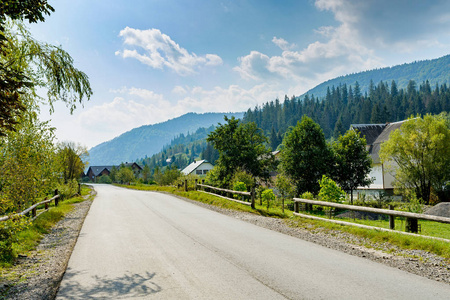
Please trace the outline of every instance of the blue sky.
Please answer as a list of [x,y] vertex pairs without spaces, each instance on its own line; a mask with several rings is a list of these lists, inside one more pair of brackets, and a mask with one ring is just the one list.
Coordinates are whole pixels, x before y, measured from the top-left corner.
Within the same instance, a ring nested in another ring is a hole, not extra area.
[[90,101],[70,115],[62,103],[55,106],[55,114],[49,115],[47,107],[42,108],[41,119],[52,119],[58,139],[78,142],[90,148],[135,127],[162,122],[189,112],[226,112],[243,111],[276,98],[284,99],[284,95],[300,95],[321,82],[338,76],[370,69],[444,56],[450,52],[450,1],[378,0],[355,1],[347,0],[277,0],[244,0],[240,1],[222,0],[197,1],[161,0],[98,0],[50,1],[56,11],[43,22],[29,27],[36,39],[61,46],[73,56],[76,66],[89,76],[94,93]]

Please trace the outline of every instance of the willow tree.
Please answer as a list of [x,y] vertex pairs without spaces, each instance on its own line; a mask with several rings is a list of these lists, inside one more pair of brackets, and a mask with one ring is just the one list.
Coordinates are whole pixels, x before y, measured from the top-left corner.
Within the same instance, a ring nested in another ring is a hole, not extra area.
[[[93,93],[87,75],[76,68],[72,57],[60,47],[38,41],[33,38],[30,33],[21,22],[8,20],[3,25],[0,59],[0,113],[0,135],[5,135],[6,131],[13,130],[15,125],[21,121],[21,117],[25,110],[38,110],[38,103],[46,103],[50,105],[50,109],[53,113],[53,105],[55,101],[64,101],[72,114],[74,109],[86,99],[88,100]],[[46,90],[47,94],[45,98],[37,94],[36,89]]]

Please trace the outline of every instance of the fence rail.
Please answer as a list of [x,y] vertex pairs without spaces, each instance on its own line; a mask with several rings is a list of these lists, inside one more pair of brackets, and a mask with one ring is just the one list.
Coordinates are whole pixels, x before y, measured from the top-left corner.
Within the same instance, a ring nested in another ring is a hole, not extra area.
[[303,203],[307,204],[323,206],[355,211],[368,212],[387,215],[390,217],[390,229],[395,229],[394,217],[406,217],[406,231],[413,232],[418,232],[418,226],[417,219],[426,220],[449,224],[450,224],[450,218],[407,212],[400,211],[396,211],[392,209],[380,209],[368,207],[360,206],[348,205],[337,203],[321,201],[297,198],[293,198],[294,204],[294,210],[297,214],[299,211],[299,203]]
[[0,217],[0,222],[5,221],[14,216],[22,216],[26,215],[31,212],[32,213],[32,217],[35,218],[36,216],[37,211],[37,207],[41,205],[45,205],[45,210],[49,209],[48,208],[48,204],[53,201],[55,201],[55,206],[58,206],[59,199],[60,195],[58,195],[58,190],[55,190],[55,196],[50,199],[46,199],[40,202],[33,205],[21,212],[10,216],[6,216]]
[[[236,191],[232,190],[215,187],[203,184],[199,184],[196,180],[196,190],[200,187],[204,189],[209,189],[217,191],[222,193],[226,193],[228,195],[233,194],[245,196],[249,196],[251,200],[251,202],[247,202],[231,198],[232,197],[226,197],[221,195],[213,194],[215,195],[232,201],[251,206],[254,210],[255,206],[255,193],[253,189],[252,192],[250,192]],[[208,193],[208,192],[204,191],[202,192]]]

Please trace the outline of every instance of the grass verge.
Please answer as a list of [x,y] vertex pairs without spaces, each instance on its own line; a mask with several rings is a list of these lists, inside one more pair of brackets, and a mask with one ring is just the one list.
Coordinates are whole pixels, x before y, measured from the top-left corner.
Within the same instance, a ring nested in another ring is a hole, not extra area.
[[[137,190],[165,192],[222,208],[240,211],[271,217],[281,218],[290,220],[289,226],[307,228],[321,228],[330,232],[336,230],[348,233],[366,239],[375,244],[388,243],[401,249],[410,250],[423,250],[441,256],[450,264],[450,243],[442,241],[429,239],[423,237],[419,235],[415,236],[404,235],[400,233],[380,231],[373,229],[367,229],[350,226],[335,224],[329,222],[317,220],[312,220],[294,216],[290,210],[285,209],[284,214],[281,208],[277,206],[267,209],[265,205],[260,205],[258,200],[254,211],[248,206],[241,204],[208,194],[197,191],[182,191],[174,187],[168,187],[152,185],[117,185],[119,186]],[[420,223],[422,227],[422,234],[446,238],[450,238],[450,226],[440,223],[422,220]],[[348,221],[373,226],[390,228],[388,221],[378,221],[362,220],[344,219]],[[396,220],[396,228],[401,229],[402,224],[401,220]]]
[[[90,188],[82,185],[81,196],[76,196],[59,202],[59,206],[55,207],[53,201],[49,208],[49,210],[42,213],[32,222],[28,228],[18,233],[18,241],[12,244],[15,255],[28,255],[29,252],[35,249],[45,234],[49,233],[52,227],[57,223],[68,213],[74,209],[73,204],[85,201],[84,197],[90,193]],[[13,262],[0,262],[0,272],[4,268],[12,267]]]

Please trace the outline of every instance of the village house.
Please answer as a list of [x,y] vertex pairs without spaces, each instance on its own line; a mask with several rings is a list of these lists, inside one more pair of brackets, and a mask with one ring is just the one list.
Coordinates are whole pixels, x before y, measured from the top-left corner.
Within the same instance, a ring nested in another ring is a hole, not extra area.
[[205,160],[198,160],[200,161],[195,161],[182,170],[181,173],[185,175],[195,174],[196,175],[203,176],[207,174],[214,167],[212,164]]
[[[86,174],[90,181],[95,182],[97,178],[103,175],[107,175],[109,176],[113,167],[115,167],[119,170],[120,166],[114,166],[110,165],[112,166],[90,166],[87,171]],[[141,168],[137,163],[128,163],[128,162],[123,165],[126,167],[131,167],[131,168],[134,172],[136,176],[138,176],[142,170],[142,166]]]
[[382,192],[392,197],[394,188],[393,183],[395,179],[393,174],[389,173],[380,159],[379,154],[381,148],[381,144],[389,139],[389,134],[399,128],[406,121],[399,121],[399,122],[380,124],[354,124],[350,127],[360,132],[361,136],[366,138],[367,147],[366,147],[372,159],[372,168],[368,176],[374,179],[373,183],[366,187],[358,187],[357,193],[364,193],[373,196],[378,195]]

